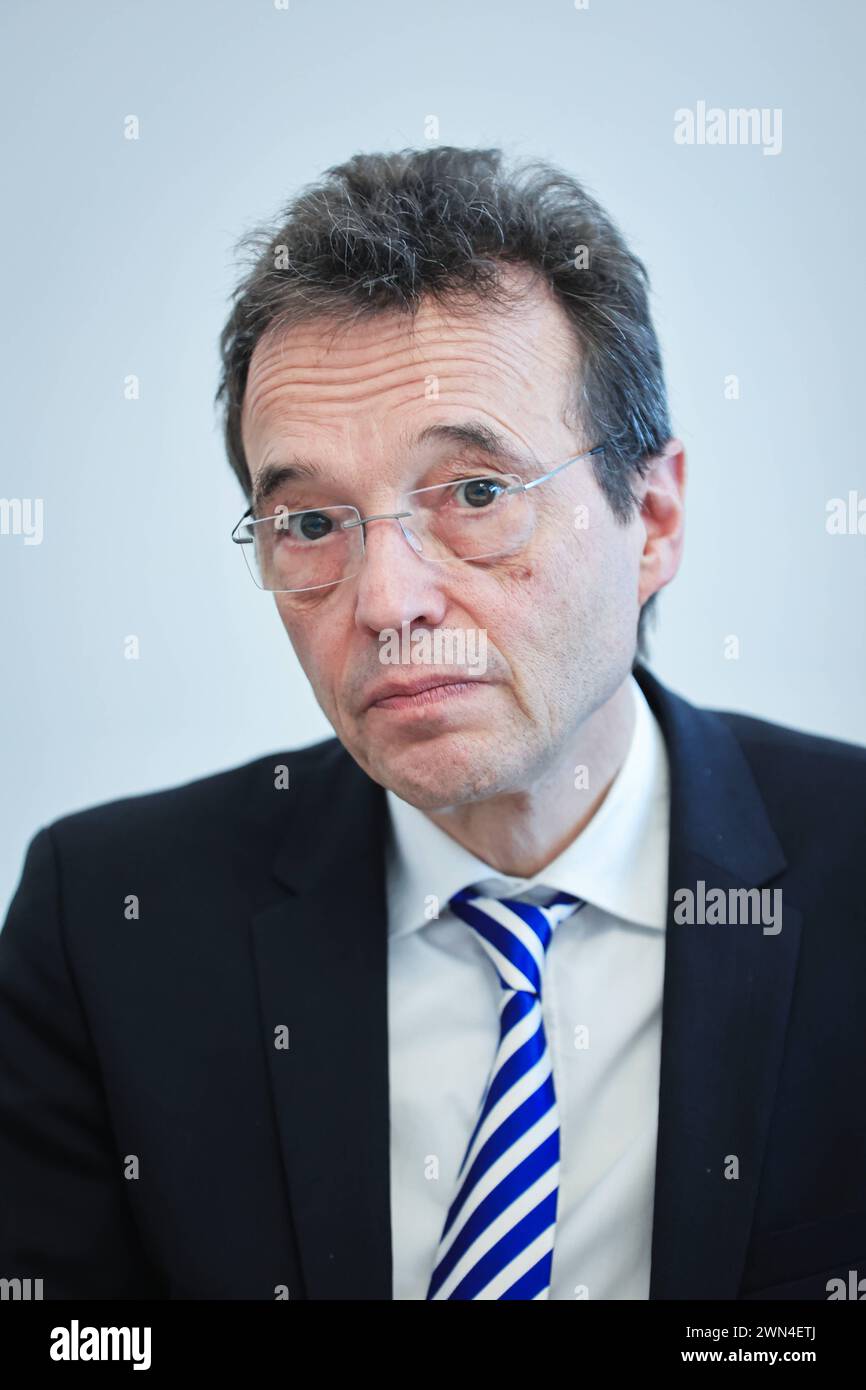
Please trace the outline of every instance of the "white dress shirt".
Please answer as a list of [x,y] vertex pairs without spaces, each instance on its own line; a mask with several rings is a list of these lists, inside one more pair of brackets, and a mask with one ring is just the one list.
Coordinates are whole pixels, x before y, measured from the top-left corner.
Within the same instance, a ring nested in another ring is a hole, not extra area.
[[664,738],[634,677],[629,678],[637,713],[630,749],[602,805],[585,828],[557,858],[532,879],[505,878],[457,843],[417,809],[387,791],[391,823],[387,861],[391,1199],[394,1299],[425,1299],[445,1216],[456,1192],[456,1179],[497,1051],[500,985],[494,966],[471,930],[446,907],[456,890],[480,880],[491,894],[517,893],[541,884],[582,897],[588,905],[557,927],[547,953],[542,990],[542,1010],[559,1110],[561,1165],[550,1299],[648,1299],[658,1103],[669,830],[669,774]]

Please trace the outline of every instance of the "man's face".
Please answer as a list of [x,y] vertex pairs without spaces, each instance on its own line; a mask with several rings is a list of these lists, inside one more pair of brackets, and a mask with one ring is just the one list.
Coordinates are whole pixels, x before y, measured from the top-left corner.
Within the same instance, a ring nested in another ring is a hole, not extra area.
[[[366,554],[359,574],[327,589],[275,596],[280,616],[320,705],[345,746],[370,777],[426,811],[503,793],[527,791],[569,751],[580,724],[613,694],[630,670],[641,601],[640,558],[646,534],[638,512],[627,526],[615,519],[587,461],[583,460],[519,499],[533,509],[536,527],[525,547],[501,558],[450,564],[432,563],[415,552],[395,520],[376,520],[366,526]],[[572,388],[576,348],[564,314],[545,286],[536,285],[519,307],[466,313],[425,303],[414,318],[388,312],[339,329],[320,320],[259,342],[253,355],[244,404],[243,437],[254,485],[266,466],[302,459],[316,471],[271,495],[261,515],[284,503],[293,510],[352,503],[362,515],[403,510],[405,492],[456,478],[521,471],[525,481],[602,441],[582,438],[563,420]],[[481,678],[411,699],[369,702],[386,680],[413,683],[439,674],[466,679],[467,668],[383,664],[381,633],[481,629],[486,635],[486,670]],[[443,436],[415,442],[431,425],[481,425],[500,434],[526,468]]]

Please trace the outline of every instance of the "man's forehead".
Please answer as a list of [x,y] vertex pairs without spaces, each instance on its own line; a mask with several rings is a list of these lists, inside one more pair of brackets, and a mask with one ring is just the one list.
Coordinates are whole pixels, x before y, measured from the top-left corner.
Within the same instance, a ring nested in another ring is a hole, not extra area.
[[563,311],[548,293],[530,287],[517,304],[487,308],[483,305],[461,308],[446,302],[425,301],[414,314],[389,310],[341,321],[323,317],[267,332],[254,347],[242,409],[245,429],[290,401],[293,408],[330,402],[337,408],[351,402],[353,391],[369,383],[372,390],[399,397],[408,392],[429,401],[465,388],[470,379],[487,378],[492,390],[499,380],[506,391],[531,385],[540,366],[546,370],[565,369],[574,353],[574,341]]

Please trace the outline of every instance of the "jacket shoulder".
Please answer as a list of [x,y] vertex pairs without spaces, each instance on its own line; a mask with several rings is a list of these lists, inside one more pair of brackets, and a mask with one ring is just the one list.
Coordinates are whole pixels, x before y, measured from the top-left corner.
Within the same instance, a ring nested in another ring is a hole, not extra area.
[[811,862],[818,853],[838,865],[857,866],[866,850],[866,747],[824,736],[800,731],[772,722],[728,711],[714,711],[736,739],[787,852]]
[[789,862],[811,866],[817,876],[830,868],[843,868],[846,878],[858,871],[866,846],[866,747],[802,730],[747,714],[697,705],[668,688],[646,666],[638,665],[634,675],[659,720],[681,784],[689,786],[698,799],[706,793],[706,778],[701,775],[714,767],[718,786],[726,786],[731,827],[747,810],[756,792]]
[[781,774],[787,767],[796,778],[807,765],[812,775],[822,775],[829,779],[849,779],[854,786],[862,786],[866,780],[866,747],[830,737],[797,730],[781,724],[730,711],[715,710],[714,714],[726,724],[737,740],[748,758]]
[[304,786],[318,786],[352,774],[347,763],[358,770],[337,739],[331,738],[292,750],[277,751],[238,766],[168,787],[102,802],[57,818],[45,827],[59,846],[73,851],[79,846],[138,838],[167,840],[174,837],[211,839],[221,831],[231,836],[244,822],[254,827],[274,818],[276,789],[290,787],[299,793],[289,804],[303,804]]

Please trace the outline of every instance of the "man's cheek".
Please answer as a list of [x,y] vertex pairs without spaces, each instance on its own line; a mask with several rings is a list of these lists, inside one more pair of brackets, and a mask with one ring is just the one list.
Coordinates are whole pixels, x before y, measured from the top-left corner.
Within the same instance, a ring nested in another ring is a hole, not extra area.
[[516,556],[502,564],[496,575],[502,609],[507,613],[509,622],[520,622],[521,613],[525,613],[536,628],[539,622],[547,619],[558,610],[572,608],[574,604],[574,591],[580,577],[581,570],[573,548],[568,547],[543,557],[535,554]]
[[502,558],[491,572],[498,587],[509,598],[524,594],[526,590],[537,582],[539,563],[535,557],[522,555]]
[[325,659],[327,655],[327,644],[315,641],[313,632],[297,621],[296,614],[290,622],[283,614],[283,621],[294,652],[304,673],[312,686],[314,692],[321,703],[327,682]]
[[320,700],[330,700],[334,682],[333,677],[334,653],[326,643],[317,642],[305,649],[303,657],[299,657],[304,670]]

